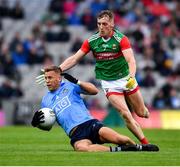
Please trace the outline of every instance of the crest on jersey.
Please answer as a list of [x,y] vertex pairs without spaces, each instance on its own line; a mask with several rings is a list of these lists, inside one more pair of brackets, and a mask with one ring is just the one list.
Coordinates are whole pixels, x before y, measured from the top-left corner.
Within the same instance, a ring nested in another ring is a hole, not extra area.
[[110,46],[107,44],[102,44],[102,46],[104,49],[105,50]]
[[62,93],[65,94],[68,92],[69,92],[69,90],[65,88],[66,89],[63,89]]
[[117,48],[116,44],[113,44],[112,47],[113,50],[117,49]]

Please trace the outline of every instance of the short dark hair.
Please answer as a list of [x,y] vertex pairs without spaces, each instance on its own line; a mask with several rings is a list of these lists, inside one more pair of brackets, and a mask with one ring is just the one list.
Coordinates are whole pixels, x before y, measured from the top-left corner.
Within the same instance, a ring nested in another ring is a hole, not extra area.
[[61,68],[57,66],[49,66],[45,68],[44,71],[45,72],[53,71],[57,73],[60,73],[61,75],[62,71]]
[[114,19],[114,15],[112,11],[108,10],[102,10],[97,16],[98,19],[100,19],[104,17],[104,16],[108,16],[111,20]]

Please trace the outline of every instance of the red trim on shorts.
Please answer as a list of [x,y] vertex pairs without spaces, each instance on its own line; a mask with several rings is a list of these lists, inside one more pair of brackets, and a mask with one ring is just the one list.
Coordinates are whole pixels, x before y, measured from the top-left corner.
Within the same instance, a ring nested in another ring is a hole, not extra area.
[[110,95],[124,95],[124,93],[122,92],[108,92],[106,95],[107,99]]
[[133,94],[139,90],[140,88],[138,85],[135,89],[129,92],[125,92],[125,95],[129,95]]

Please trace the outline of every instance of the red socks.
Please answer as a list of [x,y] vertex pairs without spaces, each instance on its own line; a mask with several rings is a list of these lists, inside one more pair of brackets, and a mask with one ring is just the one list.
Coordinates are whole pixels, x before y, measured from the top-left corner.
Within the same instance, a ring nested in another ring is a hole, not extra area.
[[149,144],[148,140],[144,137],[144,138],[140,140],[141,144]]

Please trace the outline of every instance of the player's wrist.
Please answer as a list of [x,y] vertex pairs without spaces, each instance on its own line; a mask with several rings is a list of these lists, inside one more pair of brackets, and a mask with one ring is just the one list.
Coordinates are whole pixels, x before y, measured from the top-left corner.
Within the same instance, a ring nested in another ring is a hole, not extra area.
[[62,73],[62,69],[59,65],[58,69],[59,67],[60,73]]
[[81,81],[79,79],[77,82],[77,85],[81,85]]
[[132,73],[130,74],[129,75],[130,78],[135,78],[135,74]]

